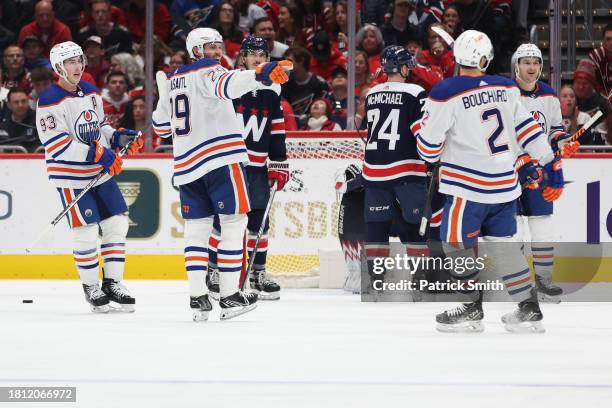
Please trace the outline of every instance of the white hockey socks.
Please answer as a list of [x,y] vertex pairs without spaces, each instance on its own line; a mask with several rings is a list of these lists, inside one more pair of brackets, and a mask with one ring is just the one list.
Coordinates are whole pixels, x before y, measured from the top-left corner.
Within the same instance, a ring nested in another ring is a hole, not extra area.
[[244,248],[244,238],[248,220],[246,214],[241,214],[225,215],[219,215],[221,227],[221,238],[218,249],[217,256],[217,260],[219,271],[219,289],[221,298],[227,297],[239,291],[240,274],[243,266]]
[[93,285],[98,284],[99,280],[98,273],[99,266],[97,245],[98,233],[98,227],[95,223],[94,225],[87,225],[71,229],[73,236],[73,255],[77,271],[82,282],[87,285]]
[[126,236],[129,228],[128,217],[124,215],[115,215],[98,223],[102,231],[102,235],[101,254],[103,261],[104,278],[111,279],[119,282],[123,280],[125,261]]
[[212,229],[213,217],[199,219],[189,219],[185,220],[185,247],[184,251],[186,272],[188,277],[190,296],[197,297],[209,293],[205,283],[205,275],[207,270],[208,260],[208,253],[207,248],[208,242]]
[[551,216],[535,216],[528,218],[529,227],[531,236],[531,249],[533,257],[533,264],[536,275],[541,277],[548,281],[552,280],[552,275],[554,260],[554,235],[551,233],[554,229],[554,224]]

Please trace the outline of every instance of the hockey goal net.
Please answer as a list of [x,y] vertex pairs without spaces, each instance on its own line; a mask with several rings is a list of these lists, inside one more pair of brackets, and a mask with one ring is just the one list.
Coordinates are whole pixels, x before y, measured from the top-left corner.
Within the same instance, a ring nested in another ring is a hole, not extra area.
[[279,274],[316,274],[320,266],[319,251],[340,250],[337,227],[339,205],[339,200],[334,189],[335,177],[352,163],[360,165],[363,159],[366,133],[353,131],[335,132],[309,132],[288,132],[286,142],[291,174],[290,180],[282,192],[277,193],[270,213],[269,250],[267,265],[268,272]]

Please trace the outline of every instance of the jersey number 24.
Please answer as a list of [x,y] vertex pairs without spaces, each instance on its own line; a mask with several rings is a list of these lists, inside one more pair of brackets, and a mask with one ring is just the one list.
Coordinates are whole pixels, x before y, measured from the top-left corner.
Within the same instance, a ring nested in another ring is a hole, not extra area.
[[400,109],[392,109],[380,127],[378,127],[380,119],[380,109],[376,108],[367,111],[367,117],[369,133],[368,141],[366,145],[366,150],[376,150],[378,147],[378,141],[383,140],[388,140],[388,150],[395,150],[396,144],[400,137],[398,130]]

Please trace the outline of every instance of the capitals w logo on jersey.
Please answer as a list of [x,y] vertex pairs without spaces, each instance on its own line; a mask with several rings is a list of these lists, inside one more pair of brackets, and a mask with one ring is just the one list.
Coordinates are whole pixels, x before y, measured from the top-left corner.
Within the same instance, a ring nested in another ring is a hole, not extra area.
[[[259,142],[263,134],[268,120],[267,116],[267,112],[263,112],[264,114],[261,122],[256,114],[249,116],[244,126],[243,138],[246,140],[252,135],[252,141],[256,143]],[[242,113],[238,113],[238,117],[243,116]]]
[[540,111],[532,111],[531,113],[534,118],[538,123],[540,125],[544,132],[547,132],[548,130],[546,116]]
[[99,119],[97,113],[93,110],[84,110],[78,117],[75,123],[74,128],[74,132],[78,140],[86,144],[90,144],[91,142],[96,141],[100,139],[100,130]]

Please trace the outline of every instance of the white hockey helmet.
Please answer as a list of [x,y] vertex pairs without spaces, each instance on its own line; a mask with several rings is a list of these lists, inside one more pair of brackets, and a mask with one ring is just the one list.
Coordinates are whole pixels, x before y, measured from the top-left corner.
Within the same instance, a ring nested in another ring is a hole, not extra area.
[[[194,28],[188,35],[186,41],[186,45],[187,51],[189,55],[192,59],[196,60],[200,58],[204,55],[204,48],[205,44],[217,42],[223,44],[223,38],[217,30],[210,28]],[[193,49],[197,47],[200,51],[200,57],[196,57],[193,53]]]
[[543,58],[541,50],[534,44],[530,43],[526,43],[520,45],[514,53],[511,58],[511,74],[513,78],[518,78],[522,79],[519,75],[519,70],[518,63],[521,58],[530,57],[534,57],[539,59],[540,63],[540,71],[536,80],[537,81],[540,77],[542,73],[543,65]]
[[64,67],[64,62],[68,59],[75,57],[81,57],[83,68],[87,65],[87,60],[81,47],[77,44],[71,41],[67,41],[55,45],[50,51],[50,61],[53,69],[59,76],[65,80],[67,80],[67,73]]
[[[491,42],[487,35],[481,32],[474,30],[467,30],[460,35],[454,42],[453,50],[455,61],[462,66],[477,68],[483,72],[487,69],[490,63],[493,59],[493,47]],[[485,57],[486,61],[487,61],[484,67],[480,66],[481,57]]]

